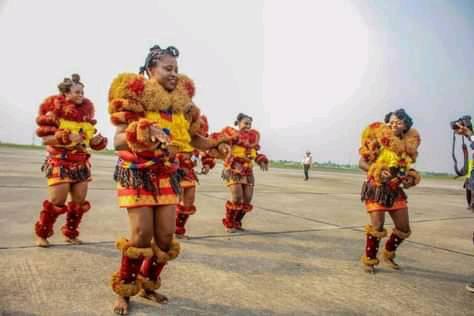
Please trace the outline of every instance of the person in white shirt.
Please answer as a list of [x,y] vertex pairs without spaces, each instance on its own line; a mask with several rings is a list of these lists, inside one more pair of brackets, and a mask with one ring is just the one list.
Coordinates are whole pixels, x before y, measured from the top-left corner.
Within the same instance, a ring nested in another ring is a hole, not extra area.
[[[474,132],[472,128],[472,124],[468,124],[469,126],[463,125],[465,124],[455,123],[456,127],[454,128],[453,128],[455,133],[463,136],[469,139],[471,143],[471,149],[473,149],[474,151]],[[472,208],[472,189],[470,185],[469,180],[467,180],[465,185],[466,191],[466,197],[470,206],[471,210]],[[466,285],[466,289],[470,292],[474,293],[474,282],[471,282]],[[472,161],[470,161],[469,171],[468,176],[470,176],[472,171]],[[467,117],[470,122],[471,118],[472,117]],[[473,243],[474,241],[474,232],[473,234]],[[474,158],[474,153],[473,155],[473,160]]]
[[307,151],[305,154],[304,159],[303,157],[303,162],[305,181],[309,180],[309,170],[312,164],[312,156],[310,151]]

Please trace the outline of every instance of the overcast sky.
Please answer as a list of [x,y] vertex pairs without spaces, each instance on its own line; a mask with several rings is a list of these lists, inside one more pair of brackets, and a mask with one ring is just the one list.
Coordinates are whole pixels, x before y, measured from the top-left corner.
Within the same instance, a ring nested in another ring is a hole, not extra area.
[[253,115],[255,127],[261,130],[263,150],[273,159],[299,160],[306,149],[311,150],[316,161],[330,160],[342,163],[356,163],[360,131],[369,122],[382,119],[386,112],[403,106],[412,116],[423,137],[418,167],[423,170],[451,171],[449,121],[465,113],[474,114],[474,60],[474,4],[468,0],[452,1],[430,0],[404,1],[355,1],[268,0],[132,1],[0,0],[0,142],[32,143],[37,107],[43,98],[56,92],[56,85],[65,76],[78,71],[86,85],[86,95],[95,103],[100,131],[111,138],[114,129],[108,121],[106,97],[109,84],[117,72],[137,71],[143,62],[149,47],[157,43],[162,46],[174,45],[180,49],[179,68],[197,82],[196,102],[208,116],[213,130],[232,123],[238,111]]

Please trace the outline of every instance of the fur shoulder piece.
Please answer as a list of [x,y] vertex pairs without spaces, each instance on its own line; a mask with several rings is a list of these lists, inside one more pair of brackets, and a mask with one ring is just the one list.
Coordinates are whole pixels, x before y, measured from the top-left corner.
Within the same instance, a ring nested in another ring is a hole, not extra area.
[[145,86],[146,80],[143,76],[131,73],[121,73],[113,80],[109,89],[108,97],[109,105],[108,109],[110,114],[123,111],[135,112],[136,113],[144,112],[144,104]]
[[421,142],[420,136],[417,130],[413,128],[409,129],[401,139],[395,136],[390,128],[383,123],[379,122],[376,122],[371,124],[363,131],[361,139],[361,145],[359,152],[362,158],[366,161],[370,163],[374,162],[377,158],[382,148],[386,148],[389,149],[398,155],[405,153],[415,162],[418,154],[418,148]]
[[247,148],[252,148],[258,150],[259,148],[260,134],[257,130],[251,129],[249,130],[243,131],[239,131],[239,137],[236,143],[238,145],[240,145]]
[[412,159],[414,163],[415,162],[418,155],[418,147],[420,146],[421,142],[421,137],[419,133],[416,129],[412,128],[404,135],[405,151]]
[[109,89],[108,99],[109,103],[108,110],[111,116],[111,120],[114,125],[127,124],[137,120],[144,115],[147,103],[154,103],[158,102],[155,85],[157,85],[154,81],[148,80],[141,75],[130,73],[121,73],[113,80]]
[[153,92],[157,94],[157,102],[151,103],[147,103],[146,111],[156,111],[154,112],[170,110],[174,112],[182,112],[186,111],[188,106],[192,103],[192,99],[195,94],[195,87],[194,83],[190,78],[183,74],[179,74],[177,80],[177,85],[175,89],[171,92],[169,92],[165,89],[158,83],[152,80],[155,84],[154,89],[157,89]]
[[49,113],[54,114],[56,114],[60,109],[61,104],[60,103],[60,98],[64,98],[62,96],[58,95],[48,96],[40,105],[39,110],[39,115],[45,115]]
[[403,150],[402,141],[395,136],[390,128],[387,127],[384,123],[380,122],[374,122],[364,129],[362,133],[361,140],[361,146],[359,149],[359,154],[366,162],[371,163],[377,160],[378,156],[380,152],[383,147],[388,148],[392,150],[397,153],[401,153]]
[[[183,110],[183,113],[185,118],[189,123],[189,132],[191,135],[200,134],[202,127],[201,125],[204,123],[201,119],[201,113],[199,108],[193,103],[189,103]],[[206,118],[206,122],[207,124],[207,120]]]
[[62,118],[68,120],[79,122],[88,122],[94,124],[97,122],[94,119],[95,114],[94,107],[93,103],[88,99],[86,97],[81,105],[77,105],[67,100],[64,96],[60,95],[54,95],[46,98],[40,106],[39,113],[40,117],[44,115],[58,119]]

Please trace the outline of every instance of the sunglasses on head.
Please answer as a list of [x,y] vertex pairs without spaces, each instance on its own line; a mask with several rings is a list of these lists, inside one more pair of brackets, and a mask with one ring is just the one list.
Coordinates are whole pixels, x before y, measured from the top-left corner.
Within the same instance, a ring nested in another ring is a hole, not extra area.
[[161,55],[169,55],[173,57],[177,57],[179,56],[179,52],[177,48],[173,46],[170,46],[164,49],[163,49],[158,45],[156,45],[151,48],[150,49],[151,55],[154,55],[154,57]]

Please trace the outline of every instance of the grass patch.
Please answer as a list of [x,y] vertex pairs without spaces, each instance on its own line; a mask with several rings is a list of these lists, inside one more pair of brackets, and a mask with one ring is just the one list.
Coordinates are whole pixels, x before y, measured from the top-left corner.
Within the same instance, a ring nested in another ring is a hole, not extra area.
[[[357,166],[351,165],[338,165],[334,163],[328,163],[316,163],[312,165],[312,170],[316,171],[329,172],[359,174],[364,174]],[[303,170],[303,166],[301,163],[288,161],[271,161],[270,168],[288,169]],[[423,178],[431,179],[446,180],[454,180],[454,174],[433,172],[420,171]]]
[[[31,150],[29,149],[38,150],[45,150],[45,146],[41,145],[27,145],[23,144],[5,143],[1,143],[0,141],[0,148],[9,148],[18,149]],[[106,149],[107,150],[97,151],[90,151],[94,154],[110,155],[114,155],[115,151],[114,150]]]
[[28,149],[43,150],[45,147],[41,145],[28,145],[20,144],[8,143],[4,143],[0,142],[0,148],[9,148],[24,149]]
[[[334,163],[329,162],[327,163],[315,163],[311,169],[314,170],[325,172],[351,173],[352,174],[362,174],[361,170],[357,166],[349,165],[338,165]],[[287,161],[271,161],[270,168],[289,169],[302,170],[303,168],[302,164],[297,162]],[[45,146],[41,145],[31,145],[8,143],[4,143],[0,142],[0,148],[28,149],[31,150],[45,150]],[[454,174],[433,172],[421,172],[423,178],[445,180],[454,180]],[[97,151],[91,151],[96,154],[111,156],[115,155],[115,150],[106,149],[106,150],[95,152]],[[465,178],[459,178],[463,180]]]

